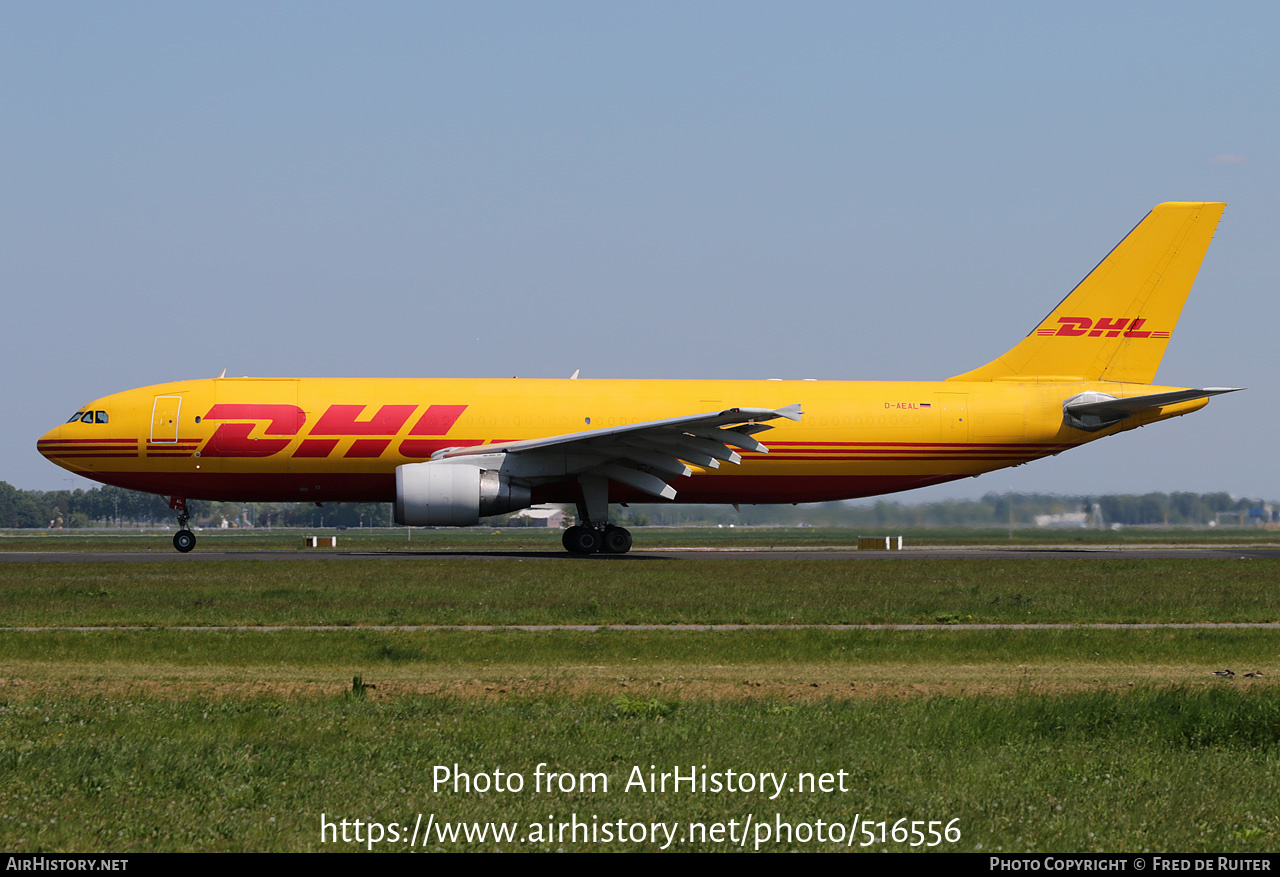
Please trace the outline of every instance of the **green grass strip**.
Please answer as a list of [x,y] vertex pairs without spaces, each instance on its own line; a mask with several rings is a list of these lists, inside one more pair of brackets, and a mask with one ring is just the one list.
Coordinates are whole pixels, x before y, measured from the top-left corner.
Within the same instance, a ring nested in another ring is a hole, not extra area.
[[308,561],[91,563],[0,563],[0,626],[56,625],[659,624],[702,623],[822,624],[921,623],[1262,622],[1280,621],[1280,560],[902,559],[890,560],[804,560],[691,562],[660,560],[613,563],[543,560],[526,562],[455,559],[391,559],[322,563]]
[[[716,822],[777,819],[791,823],[956,819],[961,839],[940,849],[1017,852],[1176,850],[1187,852],[1271,852],[1280,844],[1280,693],[1223,689],[1194,691],[1140,689],[1128,694],[1092,693],[1055,697],[834,701],[788,704],[767,701],[695,702],[644,698],[532,698],[490,702],[424,696],[383,701],[341,696],[320,699],[172,700],[142,696],[113,699],[69,697],[0,703],[0,846],[12,851],[279,850],[363,849],[364,845],[320,843],[320,817],[413,825],[418,813],[440,820],[519,821],[521,838],[548,821]],[[646,773],[653,771],[787,772],[788,788],[774,800],[759,792],[625,791],[634,768]],[[456,766],[467,773],[520,773],[526,783],[522,792],[480,794],[433,785],[437,767]],[[435,838],[426,849],[655,849],[655,843],[442,842]],[[533,777],[539,763],[572,775],[603,773],[609,788],[534,791]],[[795,791],[797,772],[840,774],[845,791]],[[832,849],[836,845],[791,840],[762,849]],[[705,842],[674,846],[680,851],[728,847]],[[908,848],[877,841],[870,850]],[[374,849],[406,849],[404,844],[382,843]]]
[[97,632],[0,632],[0,662],[10,669],[20,661],[48,667],[51,676],[61,672],[55,665],[107,666],[113,664],[194,668],[260,668],[268,678],[278,668],[372,672],[389,668],[523,667],[533,674],[564,666],[601,665],[716,667],[729,665],[778,666],[802,671],[812,665],[843,669],[855,679],[859,668],[874,665],[901,667],[959,666],[968,664],[1052,667],[1071,665],[1111,666],[1116,664],[1232,668],[1241,673],[1261,667],[1280,669],[1280,639],[1272,630],[1238,630],[858,631],[790,630],[679,633],[668,631],[439,632],[353,631],[199,632],[160,630]]

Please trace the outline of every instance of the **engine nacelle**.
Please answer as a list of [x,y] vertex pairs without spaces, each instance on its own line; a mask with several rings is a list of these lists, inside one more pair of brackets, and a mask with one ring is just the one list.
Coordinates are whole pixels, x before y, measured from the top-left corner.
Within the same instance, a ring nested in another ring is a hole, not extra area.
[[529,507],[532,503],[530,488],[513,483],[496,470],[486,470],[472,463],[449,461],[430,461],[399,466],[396,470],[396,496],[393,517],[398,524],[413,526],[468,526],[477,524],[482,516],[501,514]]

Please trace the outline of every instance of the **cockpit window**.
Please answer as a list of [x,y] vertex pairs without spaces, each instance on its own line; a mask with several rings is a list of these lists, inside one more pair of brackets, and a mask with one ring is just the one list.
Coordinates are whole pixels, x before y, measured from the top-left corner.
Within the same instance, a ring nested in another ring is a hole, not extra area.
[[109,416],[107,412],[103,411],[77,411],[66,423],[81,422],[91,424],[95,423],[100,424],[105,424],[109,422]]

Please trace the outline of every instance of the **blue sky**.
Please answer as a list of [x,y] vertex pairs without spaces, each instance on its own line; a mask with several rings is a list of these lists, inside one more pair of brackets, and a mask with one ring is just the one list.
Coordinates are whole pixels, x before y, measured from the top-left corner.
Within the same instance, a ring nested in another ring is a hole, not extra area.
[[534,377],[548,376],[883,379],[941,379],[987,361],[1024,335],[1156,202],[1225,199],[1228,208],[1158,378],[1168,384],[1251,386],[1198,413],[1027,467],[902,496],[923,500],[1011,489],[1062,493],[1191,490],[1280,497],[1272,444],[1280,419],[1272,353],[1277,303],[1278,9],[1274,4],[1092,3],[232,3],[2,4],[0,12],[0,255],[4,281],[6,422],[0,432],[0,480],[40,490],[85,485],[37,455],[34,439],[89,399],[133,386],[219,374]]

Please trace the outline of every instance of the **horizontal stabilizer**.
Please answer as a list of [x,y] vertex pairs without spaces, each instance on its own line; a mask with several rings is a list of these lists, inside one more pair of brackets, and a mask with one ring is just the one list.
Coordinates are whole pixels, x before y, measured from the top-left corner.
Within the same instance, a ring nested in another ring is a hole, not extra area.
[[[1109,397],[1100,393],[1086,393],[1076,397],[1064,404],[1064,410],[1078,415],[1085,414],[1105,415],[1112,414],[1129,414],[1139,411],[1221,394],[1239,391],[1246,388],[1205,388],[1186,390],[1124,398]],[[1102,398],[1091,399],[1083,398],[1091,396]]]
[[1237,391],[1245,388],[1205,388],[1181,390],[1123,398],[1114,397],[1104,393],[1093,391],[1080,394],[1065,401],[1063,405],[1064,416],[1068,425],[1086,431],[1095,431],[1112,425],[1138,412],[1156,409],[1170,405]]

